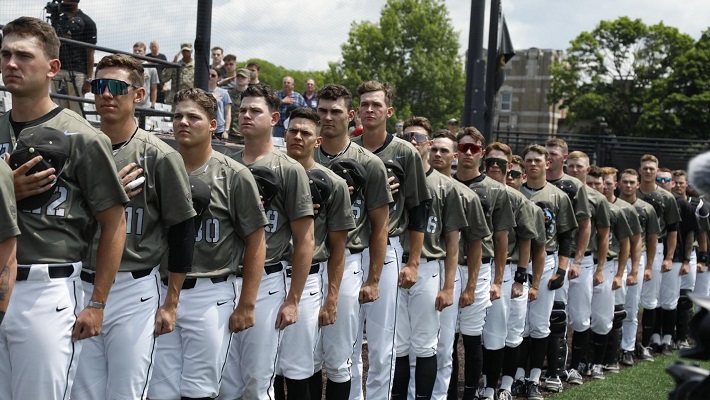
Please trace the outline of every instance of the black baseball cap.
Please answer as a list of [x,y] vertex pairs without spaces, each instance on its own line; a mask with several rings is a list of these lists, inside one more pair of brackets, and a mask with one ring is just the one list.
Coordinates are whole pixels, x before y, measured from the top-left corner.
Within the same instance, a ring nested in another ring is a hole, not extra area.
[[319,212],[324,211],[325,206],[333,190],[333,183],[330,177],[323,171],[317,168],[315,168],[307,171],[312,199],[314,205],[319,205]]
[[[42,156],[42,160],[27,172],[26,176],[53,168],[58,179],[70,155],[70,140],[64,132],[50,127],[32,127],[23,130],[18,139],[16,147],[10,157],[10,167],[14,170],[38,156]],[[45,192],[22,199],[17,202],[18,207],[23,210],[33,210],[44,206],[54,194],[54,190],[50,189]],[[56,181],[49,185],[55,185]]]
[[344,158],[336,161],[330,167],[332,171],[342,178],[346,180],[348,186],[353,188],[353,192],[351,195],[351,202],[354,201],[358,193],[363,190],[366,183],[366,170],[358,161],[348,158]]
[[270,168],[263,166],[255,166],[249,168],[256,181],[258,189],[263,201],[265,210],[269,208],[271,202],[278,192],[279,190],[279,178]]

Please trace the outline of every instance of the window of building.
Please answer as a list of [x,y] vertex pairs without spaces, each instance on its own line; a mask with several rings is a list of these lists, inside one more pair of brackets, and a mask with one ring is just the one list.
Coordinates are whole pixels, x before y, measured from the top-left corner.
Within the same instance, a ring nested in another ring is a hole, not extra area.
[[501,105],[500,110],[503,112],[508,112],[512,111],[512,94],[511,92],[507,92],[503,91],[505,92],[501,92]]

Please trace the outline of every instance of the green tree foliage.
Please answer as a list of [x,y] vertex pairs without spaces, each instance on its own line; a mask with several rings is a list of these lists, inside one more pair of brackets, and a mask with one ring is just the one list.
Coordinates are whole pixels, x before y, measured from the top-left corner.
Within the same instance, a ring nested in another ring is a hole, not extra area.
[[302,93],[305,91],[305,80],[312,77],[316,82],[317,88],[321,87],[325,83],[331,82],[325,80],[326,71],[305,71],[291,70],[274,64],[268,61],[260,59],[250,59],[245,62],[239,64],[239,68],[245,67],[248,62],[256,62],[260,67],[260,73],[259,77],[260,81],[269,85],[274,90],[281,90],[283,77],[290,76],[294,78],[295,86],[295,91]]
[[389,82],[396,87],[396,97],[394,101],[395,117],[403,119],[413,115],[425,116],[432,121],[433,126],[444,126],[447,119],[460,116],[463,105],[464,86],[465,82],[462,60],[459,54],[458,33],[454,30],[443,0],[388,0],[383,9],[378,23],[368,22],[353,23],[347,42],[342,45],[342,61],[330,65],[325,77],[327,81],[343,84],[356,94],[355,90],[360,83],[372,79]]
[[614,21],[603,21],[591,32],[583,32],[572,41],[567,51],[567,58],[552,67],[552,90],[548,94],[548,101],[552,103],[560,101],[569,109],[569,117],[572,123],[595,120],[599,116],[603,116],[615,135],[656,136],[676,136],[684,130],[685,119],[663,99],[672,94],[669,79],[684,67],[681,61],[688,51],[693,49],[694,42],[691,37],[661,23],[648,26],[639,19],[633,20],[627,17],[621,17]]

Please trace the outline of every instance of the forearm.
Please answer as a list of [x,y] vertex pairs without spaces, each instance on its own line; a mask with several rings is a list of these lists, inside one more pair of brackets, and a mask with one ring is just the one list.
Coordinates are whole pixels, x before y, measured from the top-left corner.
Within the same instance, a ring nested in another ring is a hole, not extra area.
[[[12,237],[0,243],[0,313],[5,313],[7,310],[16,278],[17,265],[16,256],[16,238]],[[0,323],[2,322],[2,318],[0,318]]]
[[292,236],[294,247],[291,262],[292,269],[291,280],[291,285],[285,301],[294,304],[298,304],[300,300],[310,269],[314,250],[313,221],[313,217],[303,217],[291,222],[292,232]]
[[689,231],[686,235],[684,243],[684,259],[686,260],[690,260],[693,249],[694,235],[693,231]]
[[665,260],[671,261],[675,252],[677,244],[677,231],[671,231],[673,232],[668,232],[666,237]]
[[446,246],[446,256],[444,262],[444,282],[443,289],[448,290],[454,290],[455,278],[457,267],[459,247],[459,231],[453,231],[445,234],[444,238]]
[[101,227],[101,231],[98,244],[94,288],[90,300],[95,302],[106,303],[110,289],[113,283],[120,264],[125,243],[126,233],[126,223],[123,205],[116,205],[100,213],[96,217]]
[[539,287],[543,271],[544,271],[545,261],[547,255],[546,250],[544,244],[543,246],[539,246],[532,249],[533,253],[532,270],[533,274],[532,281],[530,286],[533,288],[538,289]]
[[587,219],[582,221],[578,221],[578,226],[576,242],[576,250],[575,259],[580,261],[583,257],[589,244],[590,239],[591,235],[591,219]]
[[602,273],[603,269],[608,253],[609,243],[610,227],[604,227],[602,228],[598,228],[597,233],[597,253],[596,251],[597,262],[596,273]]
[[625,271],[626,264],[629,258],[631,245],[630,244],[630,240],[628,237],[620,240],[620,250],[618,260],[618,266],[616,276],[620,277],[623,276],[623,272]]
[[480,271],[482,256],[482,239],[477,239],[479,240],[469,241],[467,248],[467,259],[468,279],[465,285],[465,289],[475,290],[479,273]]
[[658,238],[656,234],[652,235],[648,235],[647,238],[646,250],[647,250],[646,259],[646,263],[645,270],[652,270],[653,265],[657,249],[657,244]]
[[698,252],[707,252],[708,250],[708,243],[707,232],[701,230],[698,234],[697,243],[698,241]]
[[176,310],[178,304],[180,292],[182,288],[186,275],[186,273],[168,272],[168,280],[167,291],[165,301],[162,307],[168,310]]
[[337,231],[328,233],[328,243],[330,251],[330,257],[327,262],[328,284],[328,297],[332,300],[337,300],[339,294],[339,290],[343,275],[345,258],[345,247],[347,239],[347,231]]
[[253,309],[255,306],[258,291],[263,273],[266,254],[265,232],[264,229],[259,229],[249,234],[245,239],[245,251],[243,260],[242,279],[242,286],[237,307],[240,308],[245,307]]
[[388,233],[389,211],[388,206],[386,205],[376,209],[368,211],[371,230],[371,235],[369,244],[370,258],[368,280],[370,282],[380,283],[379,282],[386,254]]
[[495,232],[493,236],[494,244],[494,258],[495,278],[493,283],[498,285],[502,284],[505,265],[506,265],[508,249],[508,234],[507,230]]
[[518,268],[527,268],[527,266],[530,262],[531,252],[531,239],[518,239],[518,257],[519,259],[517,264]]
[[225,131],[228,131],[230,126],[231,126],[231,104],[228,104],[226,108],[225,109]]
[[409,250],[409,260],[406,264],[415,268],[418,267],[421,256],[421,252],[423,244],[424,234],[423,232],[409,230],[410,249]]
[[639,234],[633,235],[630,239],[631,248],[630,252],[631,262],[631,269],[630,274],[634,275],[638,272],[640,261],[641,252],[642,250],[641,237],[640,232]]

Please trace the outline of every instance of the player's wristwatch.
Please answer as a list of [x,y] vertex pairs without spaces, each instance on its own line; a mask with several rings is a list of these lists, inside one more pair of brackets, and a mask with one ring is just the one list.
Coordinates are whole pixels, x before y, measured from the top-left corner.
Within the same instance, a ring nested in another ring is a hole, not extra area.
[[103,303],[94,301],[89,301],[87,308],[92,308],[99,309],[103,310],[105,308],[106,304],[107,303]]

